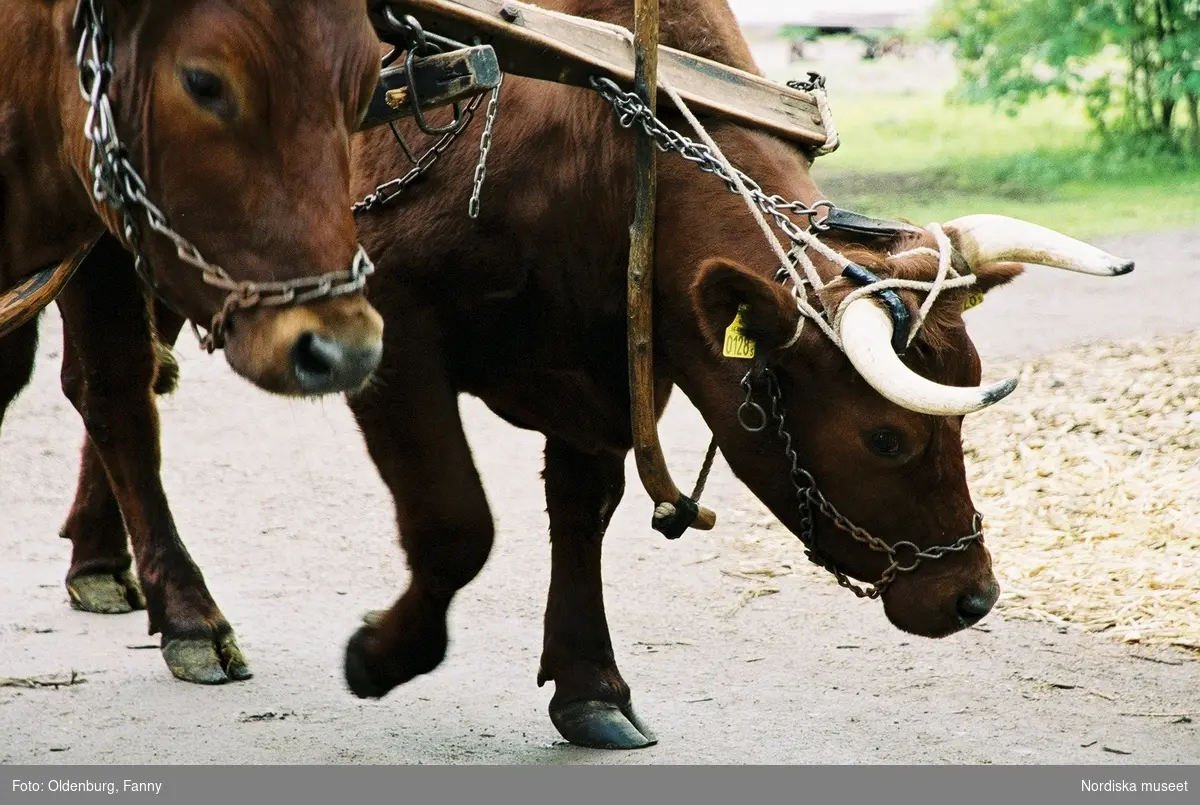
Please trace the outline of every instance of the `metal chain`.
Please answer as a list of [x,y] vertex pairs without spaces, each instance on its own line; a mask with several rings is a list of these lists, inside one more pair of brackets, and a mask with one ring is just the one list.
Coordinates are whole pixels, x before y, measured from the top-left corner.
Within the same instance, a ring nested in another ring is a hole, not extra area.
[[498,84],[492,91],[486,118],[485,128],[481,138],[479,158],[475,173],[472,194],[469,205],[469,217],[477,220],[480,210],[480,199],[483,187],[486,180],[488,156],[491,148],[493,132],[499,109],[499,98],[505,74],[501,74]]
[[361,291],[375,267],[360,245],[348,270],[284,281],[262,282],[237,281],[222,268],[205,260],[198,248],[172,228],[165,214],[147,197],[147,187],[118,137],[115,117],[108,90],[115,73],[113,37],[107,32],[103,0],[79,0],[73,24],[80,37],[77,58],[80,91],[88,106],[84,134],[90,144],[89,166],[93,179],[92,195],[97,202],[108,205],[119,214],[127,247],[134,253],[136,270],[153,287],[138,245],[142,236],[136,213],[143,212],[151,229],[169,239],[175,246],[179,259],[201,271],[204,282],[229,293],[220,311],[214,316],[207,335],[201,336],[195,322],[193,327],[203,346],[210,353],[223,346],[225,325],[233,311],[260,306],[287,306]]
[[459,126],[444,135],[418,159],[413,168],[405,175],[377,186],[373,192],[351,207],[354,214],[369,212],[377,207],[387,205],[401,195],[411,184],[430,170],[437,162],[445,151],[450,147],[472,122],[484,96],[478,95],[472,99],[463,114]]
[[810,93],[826,89],[826,78],[822,74],[809,71],[807,79],[792,80],[787,82],[787,86],[791,88]]
[[[923,549],[908,540],[890,545],[856,525],[839,511],[821,492],[811,474],[802,468],[786,423],[778,380],[768,367],[760,371],[767,381],[771,408],[770,418],[754,400],[752,373],[747,373],[741,384],[746,396],[738,411],[738,420],[748,432],[762,432],[773,419],[790,465],[789,477],[794,486],[800,514],[800,538],[809,560],[832,573],[840,585],[852,591],[860,598],[879,598],[901,573],[913,572],[924,562],[965,551],[982,537],[982,517],[976,513],[973,533],[961,538],[951,545]],[[640,127],[663,152],[674,153],[695,164],[703,172],[714,175],[723,181],[730,193],[741,194],[733,177],[709,147],[693,141],[663,123],[636,94],[623,91],[608,78],[592,77],[590,84],[617,112],[619,124],[624,128]],[[816,513],[821,514],[837,528],[872,550],[887,555],[889,563],[879,580],[865,589],[851,581],[819,547],[816,532]],[[798,247],[809,241],[808,233],[795,224],[789,214],[808,218],[808,230],[827,230],[819,216],[822,209],[832,209],[832,203],[823,200],[810,206],[798,201],[790,202],[778,195],[768,196],[757,182],[739,170],[732,168],[757,207],[775,220],[778,226]],[[819,74],[811,73],[808,81],[789,82],[791,87],[806,91],[822,91],[825,81]]]
[[[804,546],[808,559],[832,573],[840,585],[852,591],[860,598],[878,599],[901,573],[914,572],[924,562],[963,552],[982,539],[982,516],[976,513],[973,525],[974,532],[959,539],[951,545],[923,549],[908,540],[889,544],[856,525],[844,515],[823,495],[811,473],[801,467],[798,455],[793,445],[794,440],[786,426],[786,414],[782,405],[782,393],[777,377],[769,368],[763,368],[762,375],[766,382],[771,409],[770,419],[776,422],[776,434],[783,441],[785,454],[790,462],[789,476],[794,486],[800,513],[800,531],[797,535]],[[887,555],[889,563],[879,580],[865,589],[851,581],[821,549],[817,542],[815,516],[818,511],[838,529],[872,550]],[[740,383],[747,396],[742,408],[757,409],[765,425],[753,428],[745,424],[743,413],[739,409],[739,420],[743,420],[743,427],[752,432],[760,432],[765,426],[767,415],[753,400],[752,372],[748,372]]]
[[807,79],[786,82],[788,87],[809,93],[817,106],[821,121],[826,131],[826,142],[821,146],[813,150],[811,156],[815,158],[833,153],[840,147],[840,137],[837,131],[826,90],[826,79],[822,74],[809,71]]
[[[619,125],[628,129],[638,126],[653,139],[659,149],[665,153],[674,153],[695,164],[703,172],[714,175],[725,183],[729,192],[740,195],[737,185],[714,153],[705,145],[694,141],[663,123],[636,93],[622,91],[616,83],[607,78],[593,76],[590,80],[591,87],[617,111]],[[803,241],[805,233],[788,215],[808,217],[811,228],[822,228],[818,217],[823,209],[832,208],[832,203],[824,201],[809,206],[800,201],[789,201],[778,195],[767,195],[759,183],[735,168],[738,177],[748,190],[756,205],[766,214],[771,216],[788,237],[795,241]]]

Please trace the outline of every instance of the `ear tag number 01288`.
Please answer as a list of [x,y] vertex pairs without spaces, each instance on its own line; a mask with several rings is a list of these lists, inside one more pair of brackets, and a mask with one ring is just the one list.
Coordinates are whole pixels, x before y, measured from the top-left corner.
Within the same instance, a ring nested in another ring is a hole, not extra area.
[[747,360],[754,359],[756,352],[756,342],[744,336],[744,327],[745,323],[743,317],[747,309],[747,305],[740,305],[736,316],[725,332],[723,351],[724,357]]

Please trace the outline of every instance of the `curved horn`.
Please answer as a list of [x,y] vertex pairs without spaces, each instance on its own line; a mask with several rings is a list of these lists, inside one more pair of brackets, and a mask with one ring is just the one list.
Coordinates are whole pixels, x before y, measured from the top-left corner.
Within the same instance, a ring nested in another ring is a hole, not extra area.
[[889,315],[868,298],[852,301],[841,317],[840,335],[845,353],[863,379],[884,397],[909,410],[935,416],[960,416],[976,412],[998,402],[1008,396],[1017,387],[1017,379],[1011,379],[988,386],[976,387],[945,386],[926,379],[906,366],[896,354],[891,345],[893,326]]
[[943,229],[973,269],[989,263],[1008,262],[1035,264],[1098,276],[1118,276],[1133,272],[1135,265],[1134,261],[1117,257],[1090,245],[1044,227],[1025,221],[998,215],[980,214],[961,217],[943,225]]

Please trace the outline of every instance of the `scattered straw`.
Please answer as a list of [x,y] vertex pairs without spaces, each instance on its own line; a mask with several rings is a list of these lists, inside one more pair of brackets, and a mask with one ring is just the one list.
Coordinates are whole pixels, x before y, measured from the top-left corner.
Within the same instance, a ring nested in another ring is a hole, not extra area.
[[[1190,648],[1200,657],[1200,333],[1141,342],[1090,345],[1025,363],[984,365],[986,378],[1020,375],[1020,388],[1000,405],[965,419],[964,450],[973,498],[986,519],[987,541],[1003,591],[997,611],[1008,618],[1033,620],[1103,632],[1122,642]],[[766,550],[789,572],[834,581],[798,559],[796,540],[760,509],[741,519],[752,524],[738,549],[761,563]]]
[[72,687],[83,683],[87,680],[72,669],[67,678],[51,677],[32,677],[22,678],[0,677],[0,688],[23,688],[28,689]]
[[1200,650],[1200,333],[1146,342],[1092,345],[1025,364],[988,367],[988,377],[1020,373],[1022,385],[1007,402],[966,420],[964,448],[975,504],[985,513],[989,545],[1004,592],[997,608],[1010,617],[1075,625],[1091,631],[1108,632],[1124,642],[1175,645]]

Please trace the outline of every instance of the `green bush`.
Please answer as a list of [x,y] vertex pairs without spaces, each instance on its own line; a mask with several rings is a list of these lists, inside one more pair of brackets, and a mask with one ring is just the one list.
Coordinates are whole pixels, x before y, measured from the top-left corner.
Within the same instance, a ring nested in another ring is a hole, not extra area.
[[962,96],[972,102],[992,101],[1012,110],[1034,98],[1055,94],[1084,99],[1093,128],[1110,142],[1137,143],[1145,151],[1200,151],[1200,0],[941,0],[932,24],[935,37],[953,42],[964,77]]

